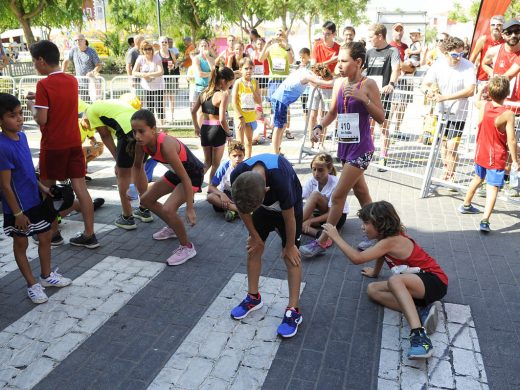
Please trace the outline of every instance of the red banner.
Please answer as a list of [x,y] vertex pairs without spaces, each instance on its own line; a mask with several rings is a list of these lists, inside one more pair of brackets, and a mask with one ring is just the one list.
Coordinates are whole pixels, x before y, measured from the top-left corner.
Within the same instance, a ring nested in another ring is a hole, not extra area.
[[482,35],[489,34],[489,22],[492,16],[497,15],[504,15],[508,7],[512,0],[482,0],[479,11],[472,40],[471,49],[472,53],[475,43]]

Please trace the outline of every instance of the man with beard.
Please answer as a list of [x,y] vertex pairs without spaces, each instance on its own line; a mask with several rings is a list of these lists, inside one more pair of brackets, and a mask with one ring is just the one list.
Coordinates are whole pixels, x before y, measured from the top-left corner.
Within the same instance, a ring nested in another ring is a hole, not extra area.
[[520,101],[520,82],[518,77],[520,70],[520,21],[513,19],[505,23],[503,27],[503,35],[505,43],[489,49],[485,57],[483,66],[488,75],[502,75],[507,76],[510,80],[510,94],[507,99],[511,101]]
[[488,50],[493,47],[504,43],[505,42],[502,36],[502,29],[504,22],[504,17],[501,15],[494,15],[490,21],[490,34],[481,36],[476,43],[473,51],[470,56],[470,61],[478,66],[477,77],[478,82],[487,81],[490,77],[483,68],[483,60]]

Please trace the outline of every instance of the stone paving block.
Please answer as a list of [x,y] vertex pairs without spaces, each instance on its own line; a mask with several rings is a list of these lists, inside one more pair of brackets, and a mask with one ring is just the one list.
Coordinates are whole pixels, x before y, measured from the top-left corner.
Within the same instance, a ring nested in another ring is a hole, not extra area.
[[200,385],[199,389],[202,390],[227,390],[229,387],[229,383],[226,381],[221,379],[210,377],[209,377]]
[[414,367],[408,366],[403,366],[401,376],[401,387],[404,389],[420,389],[428,380],[427,372],[423,369],[418,369]]
[[381,347],[383,349],[398,351],[400,350],[400,344],[399,340],[400,328],[397,326],[386,326],[384,325],[382,330]]
[[451,389],[455,389],[455,383],[452,371],[452,366],[449,361],[432,358],[428,362],[428,367],[429,385],[434,386],[440,388]]
[[214,368],[211,372],[211,376],[217,378],[224,380],[229,383],[230,378],[234,378],[239,369],[241,365],[244,353],[242,351],[232,350],[226,350],[218,360],[215,364]]
[[486,385],[488,384],[478,382],[478,381],[471,377],[459,376],[455,376],[456,386],[457,389],[472,390],[487,390],[490,388]]
[[470,376],[474,378],[479,378],[479,372],[477,368],[477,363],[476,358],[474,352],[458,348],[452,348],[453,359],[453,363],[454,369],[456,374],[466,376]]
[[400,362],[400,352],[395,350],[381,349],[380,355],[379,366],[379,378],[387,379],[394,381],[398,381],[400,376],[400,368],[399,370]]
[[191,358],[191,360],[187,368],[179,379],[178,383],[179,387],[189,389],[197,389],[203,382],[213,369],[214,363],[213,361],[206,359],[197,357]]
[[242,366],[233,382],[229,388],[231,390],[254,389],[260,389],[263,382],[264,382],[267,371],[254,368]]
[[51,343],[49,347],[45,350],[44,355],[49,357],[57,361],[61,361],[73,351],[84,339],[84,335],[76,333],[68,333],[63,336],[59,341],[55,343]]
[[36,385],[42,378],[52,371],[56,364],[50,359],[43,357],[41,357],[31,363],[28,367],[18,374],[12,382],[12,386],[16,388],[26,389],[30,389]]

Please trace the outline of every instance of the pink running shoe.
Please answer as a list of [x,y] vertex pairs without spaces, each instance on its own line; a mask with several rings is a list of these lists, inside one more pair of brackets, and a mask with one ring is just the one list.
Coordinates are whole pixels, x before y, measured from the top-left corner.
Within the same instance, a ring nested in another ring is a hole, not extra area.
[[171,266],[175,266],[180,265],[184,263],[195,256],[196,256],[196,251],[193,244],[191,244],[192,246],[191,248],[186,246],[180,245],[177,249],[173,251],[172,255],[166,260],[167,264]]
[[333,244],[332,238],[331,240],[330,238],[328,239],[327,240],[323,246],[323,247],[327,249],[328,248],[332,246]]
[[158,240],[164,240],[172,238],[178,238],[172,228],[166,226],[157,232],[153,234],[153,239]]

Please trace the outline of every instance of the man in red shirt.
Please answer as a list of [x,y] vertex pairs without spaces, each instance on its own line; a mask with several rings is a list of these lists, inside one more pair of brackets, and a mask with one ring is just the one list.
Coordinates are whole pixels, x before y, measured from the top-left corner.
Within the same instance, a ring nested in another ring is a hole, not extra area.
[[490,21],[490,32],[488,35],[484,35],[479,38],[476,43],[473,51],[470,56],[470,61],[478,66],[477,73],[477,79],[479,82],[488,80],[489,76],[483,68],[483,60],[489,48],[502,44],[505,42],[502,36],[502,29],[504,22],[504,17],[501,15],[494,15]]
[[[38,73],[48,77],[38,81],[35,94],[31,92],[27,96],[27,106],[32,111],[35,121],[40,127],[42,135],[40,149],[40,179],[43,184],[48,187],[66,179],[71,179],[72,186],[80,203],[80,207],[84,220],[84,232],[78,236],[70,239],[70,244],[90,248],[97,248],[99,244],[93,231],[94,219],[94,210],[92,200],[87,188],[85,180],[86,168],[77,116],[78,110],[78,83],[75,77],[62,72],[59,65],[60,54],[57,45],[47,40],[42,40],[32,45],[30,49],[33,63]],[[56,220],[53,224],[53,231],[58,232]],[[55,245],[63,243],[61,238],[60,243]]]
[[503,75],[508,77],[510,81],[510,93],[506,100],[515,101],[520,101],[520,82],[519,78],[520,70],[520,21],[512,19],[504,24],[503,29],[503,36],[505,43],[493,47],[488,50],[483,62],[483,68],[489,76],[498,75]]
[[[337,42],[334,41],[336,34],[336,26],[332,21],[328,21],[323,24],[322,28],[323,38],[314,44],[311,55],[311,65],[318,64],[322,64],[327,65],[333,75],[337,62],[340,46]],[[314,94],[314,99],[309,102],[310,113],[309,132],[317,123],[318,110],[322,102],[322,115],[328,111],[328,106],[332,96],[332,87],[319,87]],[[309,94],[309,97],[313,95],[312,89]],[[324,103],[326,99],[328,102]]]
[[393,40],[389,42],[390,45],[398,49],[399,51],[401,64],[404,61],[405,51],[408,47],[408,45],[401,41],[404,34],[404,28],[402,24],[401,23],[397,23],[393,25],[392,30],[392,36]]

